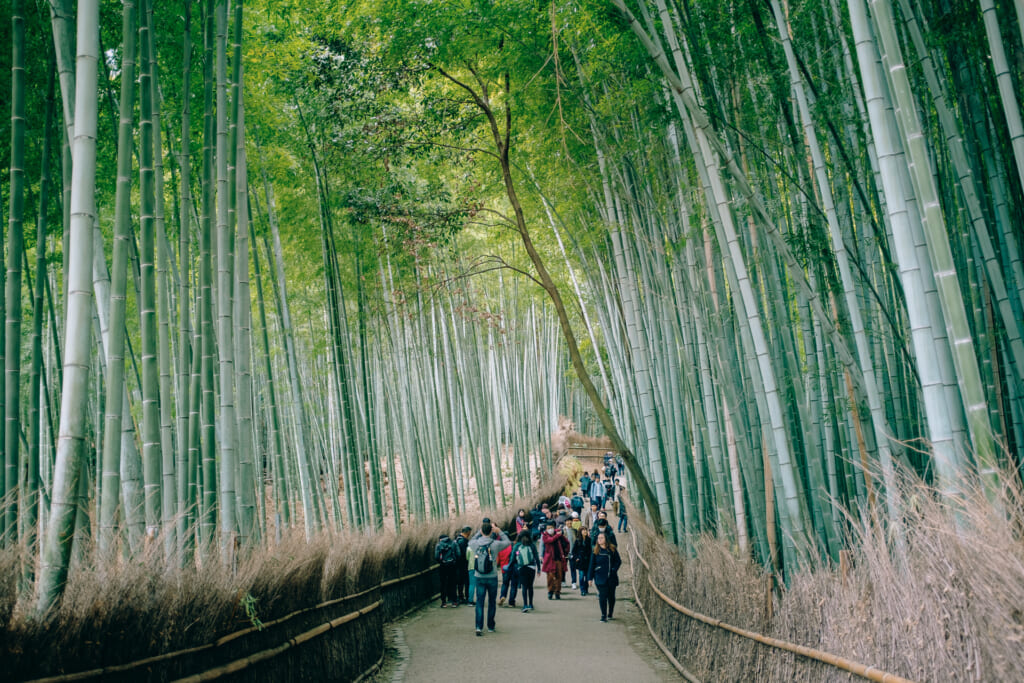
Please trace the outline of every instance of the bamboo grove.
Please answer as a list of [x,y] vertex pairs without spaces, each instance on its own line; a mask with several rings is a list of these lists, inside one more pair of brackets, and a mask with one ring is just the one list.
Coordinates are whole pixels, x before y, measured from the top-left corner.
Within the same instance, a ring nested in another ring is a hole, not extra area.
[[[312,174],[294,182],[315,193],[320,217],[303,217],[301,231],[314,236],[318,266],[298,274],[288,256],[305,266],[306,244],[289,244],[280,225],[274,186],[287,181],[246,126],[242,2],[183,3],[181,15],[159,12],[149,0],[119,6],[121,31],[100,24],[114,7],[95,2],[12,5],[11,130],[6,294],[4,411],[3,545],[23,548],[25,587],[33,586],[40,611],[58,599],[72,562],[110,562],[158,547],[170,565],[215,561],[233,563],[238,552],[297,527],[310,537],[324,529],[365,528],[448,516],[476,503],[494,508],[532,490],[538,464],[552,465],[548,436],[567,390],[557,381],[562,354],[550,311],[512,287],[491,298],[472,283],[441,289],[443,258],[420,264],[392,264],[380,222],[359,224],[371,249],[364,255],[338,249],[328,174],[309,164]],[[45,116],[25,115],[32,87],[28,74],[43,75]],[[319,271],[320,282],[296,298],[288,282]],[[25,245],[25,218],[29,206],[37,206],[35,241]],[[47,57],[26,69],[29,36]],[[360,269],[358,292],[343,286],[353,268]],[[38,185],[26,179],[30,160],[38,162]],[[31,335],[21,334],[22,309],[29,311]],[[118,50],[100,48],[115,33],[121,41]],[[31,354],[30,373],[19,367],[24,354]],[[409,289],[410,270],[425,282]]]
[[[3,187],[5,215],[3,543],[25,549],[25,579],[42,610],[58,598],[71,560],[112,562],[158,544],[169,564],[224,561],[289,529],[370,529],[498,504],[527,491],[552,461],[549,438],[560,414],[611,439],[629,465],[632,499],[684,553],[710,532],[782,575],[839,557],[852,518],[884,518],[896,546],[904,533],[897,487],[902,476],[922,477],[953,510],[976,488],[998,507],[1006,477],[1019,477],[1024,430],[1024,232],[1024,125],[1021,121],[1024,10],[1019,2],[864,0],[682,2],[671,0],[329,3],[204,0],[163,8],[149,0],[11,1],[9,177]],[[509,457],[511,489],[501,476]]]

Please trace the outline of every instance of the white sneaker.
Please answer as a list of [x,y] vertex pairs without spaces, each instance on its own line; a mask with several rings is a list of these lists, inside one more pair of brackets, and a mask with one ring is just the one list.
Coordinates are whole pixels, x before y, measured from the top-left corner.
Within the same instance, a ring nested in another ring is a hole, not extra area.
[[578,588],[578,584],[574,583],[573,583],[571,587],[572,587],[573,591],[574,590]]

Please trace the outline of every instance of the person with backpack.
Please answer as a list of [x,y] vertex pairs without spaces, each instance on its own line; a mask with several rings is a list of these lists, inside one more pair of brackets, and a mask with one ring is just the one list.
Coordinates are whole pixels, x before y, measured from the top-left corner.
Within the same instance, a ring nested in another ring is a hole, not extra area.
[[572,511],[577,513],[578,515],[582,515],[583,509],[585,503],[580,491],[576,491],[570,500],[570,506]]
[[567,540],[561,530],[556,528],[554,521],[549,521],[546,531],[543,536],[544,550],[542,569],[546,574],[547,578],[548,599],[560,600],[562,583],[565,575],[566,563],[570,548]]
[[487,606],[487,631],[493,633],[495,629],[496,602],[498,589],[498,556],[500,552],[511,545],[511,541],[503,531],[494,529],[489,518],[484,517],[480,529],[469,542],[469,551],[473,553],[473,569],[476,586],[475,630],[477,636],[483,636],[485,602]]
[[475,595],[470,591],[470,569],[468,557],[468,544],[472,528],[468,526],[464,526],[454,540],[458,550],[459,561],[457,565],[456,590],[458,599],[457,604],[469,604],[471,597]]
[[530,530],[523,530],[518,536],[512,550],[512,556],[517,568],[518,582],[521,589],[522,605],[522,612],[525,613],[534,609],[533,601],[534,597],[534,583],[538,566],[538,557]]
[[613,617],[615,602],[615,589],[619,583],[618,570],[621,565],[621,558],[614,544],[609,541],[607,535],[603,532],[598,535],[591,557],[588,574],[588,580],[593,581],[598,590],[599,604],[601,615],[600,621],[605,622]]
[[589,474],[585,470],[580,481],[580,491],[584,496],[588,495],[589,490],[591,482],[591,478]]
[[459,554],[457,544],[446,534],[442,533],[435,547],[434,558],[440,565],[439,572],[440,580],[441,608],[452,607],[457,607],[458,603],[457,588],[456,589]]
[[571,555],[571,559],[578,570],[578,583],[581,596],[587,596],[589,584],[587,579],[592,551],[592,547],[590,533],[588,528],[581,527],[576,543],[572,546]]

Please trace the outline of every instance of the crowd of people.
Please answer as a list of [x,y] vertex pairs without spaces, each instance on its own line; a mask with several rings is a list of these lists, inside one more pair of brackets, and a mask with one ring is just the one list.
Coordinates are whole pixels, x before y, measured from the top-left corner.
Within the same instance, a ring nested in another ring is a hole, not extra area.
[[[442,533],[435,548],[435,558],[440,564],[441,608],[475,604],[475,634],[482,637],[484,630],[494,633],[497,607],[507,605],[528,613],[534,609],[534,584],[538,573],[545,573],[548,600],[560,600],[567,587],[585,597],[596,589],[601,623],[614,618],[618,572],[622,562],[615,533],[629,533],[625,502],[621,500],[623,462],[609,453],[605,457],[604,469],[582,474],[579,489],[570,497],[562,496],[554,508],[545,503],[529,511],[520,509],[508,531],[497,528],[486,516],[477,531],[466,525],[454,539]],[[608,517],[608,507],[618,518],[618,527],[614,532]]]

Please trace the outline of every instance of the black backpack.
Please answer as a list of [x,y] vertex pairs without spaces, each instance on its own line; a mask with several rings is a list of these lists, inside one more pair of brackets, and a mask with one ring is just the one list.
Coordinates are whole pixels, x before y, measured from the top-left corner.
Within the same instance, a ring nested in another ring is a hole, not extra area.
[[454,564],[458,558],[458,553],[456,543],[449,538],[445,538],[439,542],[436,553],[440,564],[447,566]]
[[492,542],[480,547],[476,552],[474,560],[474,568],[477,574],[489,574],[494,572],[494,562],[491,550]]
[[589,490],[591,482],[591,478],[585,474],[581,479],[581,487],[582,491],[586,494]]

